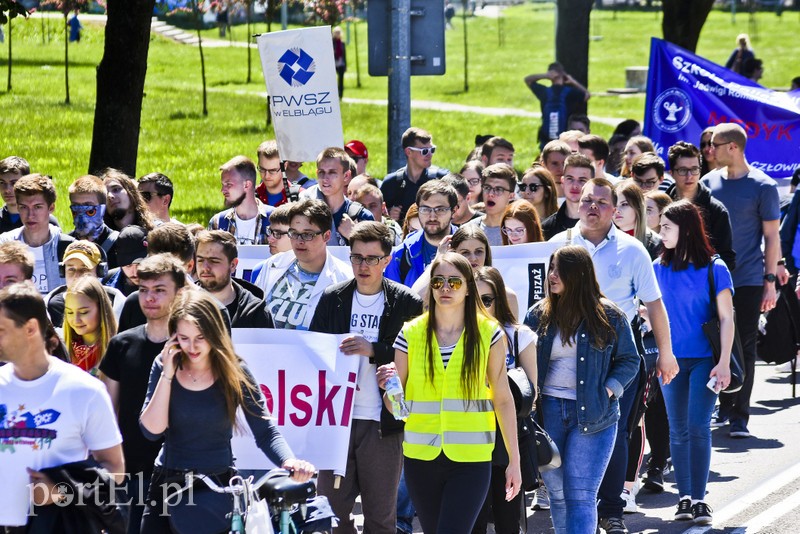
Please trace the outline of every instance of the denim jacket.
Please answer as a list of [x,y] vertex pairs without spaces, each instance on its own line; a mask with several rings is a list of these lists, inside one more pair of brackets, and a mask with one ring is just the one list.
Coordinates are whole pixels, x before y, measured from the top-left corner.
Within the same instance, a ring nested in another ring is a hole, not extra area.
[[[577,414],[581,433],[588,434],[600,431],[615,423],[620,418],[619,399],[625,388],[635,377],[638,371],[640,358],[635,345],[631,328],[624,313],[609,301],[604,300],[603,305],[616,334],[616,339],[602,350],[595,347],[590,336],[586,331],[584,321],[580,324],[576,333],[577,345],[577,373],[576,388]],[[560,342],[555,325],[550,325],[545,332],[540,327],[541,304],[532,307],[523,322],[538,334],[537,348],[538,360],[538,390],[542,391],[549,366],[553,343]],[[613,391],[613,396],[609,398],[606,387]]]

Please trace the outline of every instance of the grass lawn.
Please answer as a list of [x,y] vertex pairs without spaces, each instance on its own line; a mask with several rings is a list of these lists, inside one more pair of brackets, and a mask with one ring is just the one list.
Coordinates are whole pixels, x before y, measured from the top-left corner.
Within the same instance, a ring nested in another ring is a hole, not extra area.
[[[252,83],[246,84],[246,48],[206,48],[209,117],[203,117],[198,49],[153,36],[150,49],[137,170],[139,175],[156,170],[166,173],[178,185],[172,212],[181,220],[205,222],[221,205],[217,167],[238,153],[255,157],[255,146],[273,134],[266,122],[263,79],[257,54],[253,50]],[[91,143],[96,67],[102,55],[103,28],[86,23],[82,43],[70,46],[71,106],[64,105],[63,38],[56,21],[51,21],[51,39],[43,44],[41,20],[14,21],[13,91],[6,92],[7,42],[0,51],[0,128],[4,132],[0,157],[16,153],[30,160],[35,171],[54,175],[60,197],[65,200],[68,183],[87,171]],[[412,98],[479,106],[515,108],[538,112],[538,103],[521,81],[526,74],[543,71],[553,58],[554,24],[552,7],[526,3],[506,10],[502,19],[468,18],[470,91],[463,92],[463,19],[456,17],[454,29],[447,32],[447,75],[412,78]],[[701,36],[698,53],[714,61],[725,62],[738,32],[750,32],[757,55],[765,61],[765,86],[786,88],[796,69],[794,43],[799,21],[794,11],[779,18],[769,12],[756,15],[754,27],[747,14],[739,14],[734,25],[729,13],[713,12]],[[593,16],[589,88],[596,93],[624,85],[624,66],[648,64],[650,36],[660,36],[660,13],[594,11]],[[520,117],[418,110],[412,111],[412,123],[430,129],[438,146],[436,164],[458,170],[477,133],[492,133],[509,138],[517,146],[518,167],[526,166],[535,156],[536,120]],[[381,176],[386,169],[386,107],[343,103],[342,112],[345,139],[360,138],[370,147],[370,171]],[[387,79],[368,77],[366,23],[357,24],[359,46],[358,55],[351,37],[345,97],[364,99],[386,99]],[[596,96],[588,102],[591,115],[614,118],[643,118],[644,96]],[[58,202],[56,215],[69,226],[68,202]],[[592,130],[607,137],[612,128],[598,123]],[[356,88],[356,54],[361,67],[361,88]],[[234,38],[245,39],[245,27],[235,27]],[[313,164],[306,164],[304,171],[313,176]],[[208,37],[216,37],[216,28],[203,33]],[[505,41],[497,42],[500,28]]]

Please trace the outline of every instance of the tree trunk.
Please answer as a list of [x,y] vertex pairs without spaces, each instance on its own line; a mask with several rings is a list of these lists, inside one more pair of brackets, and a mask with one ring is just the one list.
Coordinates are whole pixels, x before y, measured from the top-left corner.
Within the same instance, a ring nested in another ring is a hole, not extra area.
[[[588,79],[589,41],[590,29],[590,15],[594,0],[557,0],[556,54],[556,60],[562,64],[567,72],[576,80],[584,86],[589,88]],[[586,102],[576,105],[575,112],[586,112]]]
[[201,65],[202,92],[203,98],[203,116],[208,116],[207,101],[207,94],[206,79],[204,55],[202,44],[202,38],[201,31],[202,19],[198,3],[195,1],[193,8],[195,19],[196,28]]
[[247,10],[246,14],[247,30],[246,40],[247,46],[247,78],[246,83],[251,83],[251,46],[250,46],[252,38],[251,29],[251,13],[253,4],[251,2],[246,5]]
[[464,53],[464,92],[469,92],[468,73],[468,35],[467,22],[468,0],[464,0],[462,4],[463,41]]
[[695,52],[702,28],[714,3],[714,0],[662,0],[663,11],[662,30],[664,39],[690,51]]
[[150,41],[150,26],[155,0],[107,0],[108,17],[105,32],[104,54],[97,70],[97,90],[91,156],[88,169],[90,173],[108,167],[118,168],[135,177],[142,104],[147,66],[147,59]]
[[12,26],[13,22],[11,18],[9,18],[7,26],[8,32],[8,54],[7,77],[7,92],[11,92],[12,88]]
[[65,100],[65,104],[70,105],[69,79],[69,57],[68,53],[69,45],[69,35],[68,14],[65,13],[64,18],[65,51],[65,93],[66,95]]

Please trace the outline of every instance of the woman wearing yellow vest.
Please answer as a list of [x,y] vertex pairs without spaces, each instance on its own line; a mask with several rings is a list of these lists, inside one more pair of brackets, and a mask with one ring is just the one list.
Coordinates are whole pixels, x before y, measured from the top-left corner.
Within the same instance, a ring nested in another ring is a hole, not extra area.
[[502,328],[487,313],[482,303],[469,262],[457,253],[448,252],[437,256],[432,265],[430,285],[428,291],[429,311],[404,326],[395,343],[395,365],[382,366],[378,372],[380,387],[396,372],[404,388],[410,413],[406,423],[403,447],[406,484],[424,532],[428,534],[465,534],[471,531],[488,491],[491,473],[491,461],[497,420],[510,459],[506,474],[506,499],[511,500],[519,493],[521,482],[514,403],[508,385],[505,362],[506,348]]
[[[547,297],[528,311],[525,324],[538,333],[537,351],[538,367],[537,376],[544,427],[559,448],[563,464],[558,469],[541,473],[550,496],[551,516],[556,534],[595,534],[598,526],[596,501],[600,484],[609,462],[614,444],[620,412],[618,398],[637,373],[639,360],[630,326],[624,313],[610,301],[604,298],[597,283],[592,258],[582,246],[566,246],[557,250],[550,258]],[[599,526],[607,531],[617,527],[603,520]]]

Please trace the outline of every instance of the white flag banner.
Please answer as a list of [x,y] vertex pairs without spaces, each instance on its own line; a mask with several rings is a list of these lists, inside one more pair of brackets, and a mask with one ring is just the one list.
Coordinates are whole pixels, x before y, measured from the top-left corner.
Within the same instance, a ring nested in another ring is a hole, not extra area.
[[[270,257],[269,247],[262,245],[237,245],[238,255],[238,263],[234,276],[251,282],[255,282],[255,276],[253,276],[253,269],[260,263]],[[327,249],[333,256],[350,265],[349,254],[350,256],[350,248],[346,246],[328,246]]]
[[315,161],[319,153],[327,147],[344,147],[341,116],[330,25],[260,34],[257,40],[267,91],[270,96],[270,110],[279,151],[282,159],[292,161]]
[[[517,294],[519,309],[518,319],[522,320],[530,307],[545,296],[546,275],[550,256],[562,243],[540,242],[509,246],[491,246],[493,266],[501,272],[506,285]],[[269,257],[269,248],[261,245],[238,245],[239,260],[235,276],[251,281],[250,276],[255,265]],[[345,246],[332,246],[327,249],[335,257],[349,264],[350,248]]]
[[[317,469],[328,469],[344,474],[346,465],[352,414],[353,399],[357,382],[358,358],[345,356],[338,349],[340,342],[347,335],[334,335],[295,330],[273,329],[233,329],[232,335],[237,354],[246,362],[265,395],[268,409],[296,457],[312,462]],[[237,467],[241,469],[269,469],[273,466],[256,444],[247,426],[243,424],[245,432],[240,435],[234,434],[232,445]]]
[[517,317],[522,322],[529,308],[545,297],[546,277],[549,264],[549,259],[553,252],[563,244],[559,243],[542,242],[508,246],[491,246],[492,260],[492,266],[499,270],[507,287],[511,288],[517,295],[519,308]]

